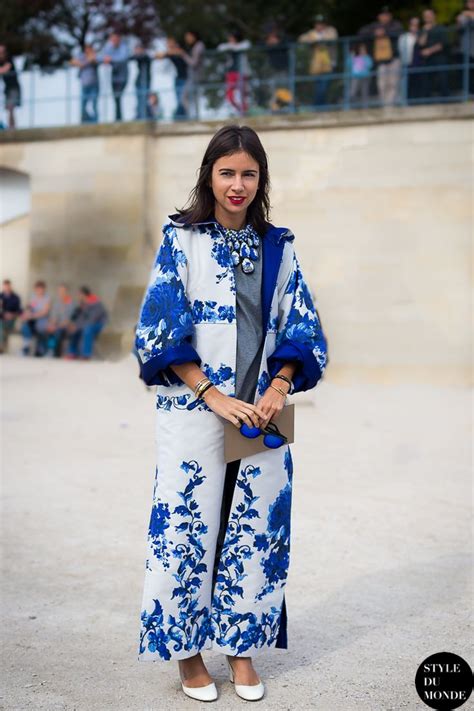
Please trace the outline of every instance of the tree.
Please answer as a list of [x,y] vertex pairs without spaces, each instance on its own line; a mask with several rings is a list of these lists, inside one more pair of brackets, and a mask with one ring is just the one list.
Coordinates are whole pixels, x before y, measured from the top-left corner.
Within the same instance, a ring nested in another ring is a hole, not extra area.
[[152,0],[122,0],[119,6],[116,0],[3,0],[0,12],[0,36],[13,54],[27,54],[32,61],[43,66],[58,66],[69,58],[74,48],[83,47],[86,41],[98,46],[102,45],[112,29],[116,29],[126,35],[133,35],[147,45],[159,32],[157,12]]

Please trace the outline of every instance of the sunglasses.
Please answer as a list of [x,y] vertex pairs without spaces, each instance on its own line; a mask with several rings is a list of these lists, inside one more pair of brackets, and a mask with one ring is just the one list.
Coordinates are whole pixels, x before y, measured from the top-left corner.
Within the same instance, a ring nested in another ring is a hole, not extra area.
[[240,431],[242,435],[248,438],[254,439],[263,434],[263,442],[266,447],[269,448],[275,449],[281,446],[287,442],[287,438],[284,434],[280,432],[276,424],[270,421],[265,428],[251,427],[244,423],[240,427]]

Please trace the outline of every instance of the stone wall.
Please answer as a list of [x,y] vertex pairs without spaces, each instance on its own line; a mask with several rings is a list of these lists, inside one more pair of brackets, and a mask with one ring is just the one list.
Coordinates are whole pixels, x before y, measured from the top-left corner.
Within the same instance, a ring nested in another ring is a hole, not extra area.
[[[471,343],[469,334],[472,185],[471,178],[472,109],[468,105],[423,107],[298,117],[274,117],[246,121],[259,131],[270,161],[274,223],[292,228],[304,274],[312,288],[329,342],[331,363],[326,377],[336,380],[447,382],[460,385],[469,381]],[[64,278],[75,287],[87,282],[102,295],[112,314],[111,322],[101,338],[103,351],[117,354],[130,349],[136,317],[166,215],[185,203],[206,145],[219,124],[162,125],[134,124],[49,130],[4,132],[0,149],[0,166],[25,172],[30,176],[32,200],[29,280],[44,277],[53,287]]]

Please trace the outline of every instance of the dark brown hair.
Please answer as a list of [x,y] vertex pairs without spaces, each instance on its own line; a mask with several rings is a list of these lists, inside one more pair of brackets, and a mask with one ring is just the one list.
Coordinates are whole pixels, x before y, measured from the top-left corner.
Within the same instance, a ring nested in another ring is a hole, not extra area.
[[189,197],[188,202],[185,207],[178,211],[184,224],[191,224],[208,220],[214,216],[215,199],[211,185],[212,168],[215,162],[221,157],[231,155],[241,151],[248,153],[259,164],[259,184],[256,195],[247,210],[246,221],[254,227],[258,233],[264,234],[269,225],[270,202],[269,197],[270,182],[267,155],[256,132],[248,126],[226,125],[219,130],[212,138],[206,150],[200,167],[198,180]]

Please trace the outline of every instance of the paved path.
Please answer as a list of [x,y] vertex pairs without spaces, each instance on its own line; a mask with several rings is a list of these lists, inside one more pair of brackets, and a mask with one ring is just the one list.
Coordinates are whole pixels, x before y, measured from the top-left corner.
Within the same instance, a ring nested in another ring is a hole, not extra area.
[[[259,658],[258,668],[267,684],[267,698],[259,706],[262,710],[381,711],[428,708],[416,696],[413,680],[418,664],[428,655],[445,649],[462,655],[472,664],[468,647],[470,508],[469,392],[462,389],[424,386],[342,386],[323,381],[314,392],[314,405],[300,403],[297,422],[298,444],[294,445],[295,487],[291,569],[287,591],[290,651],[275,650]],[[4,614],[7,620],[3,645],[4,708],[92,711],[158,711],[200,709],[200,704],[182,697],[174,663],[138,663],[136,656],[147,528],[154,470],[154,396],[139,380],[133,355],[118,363],[56,361],[2,356],[3,408]],[[214,709],[243,709],[229,684],[221,655],[212,652],[207,658],[222,694]]]

